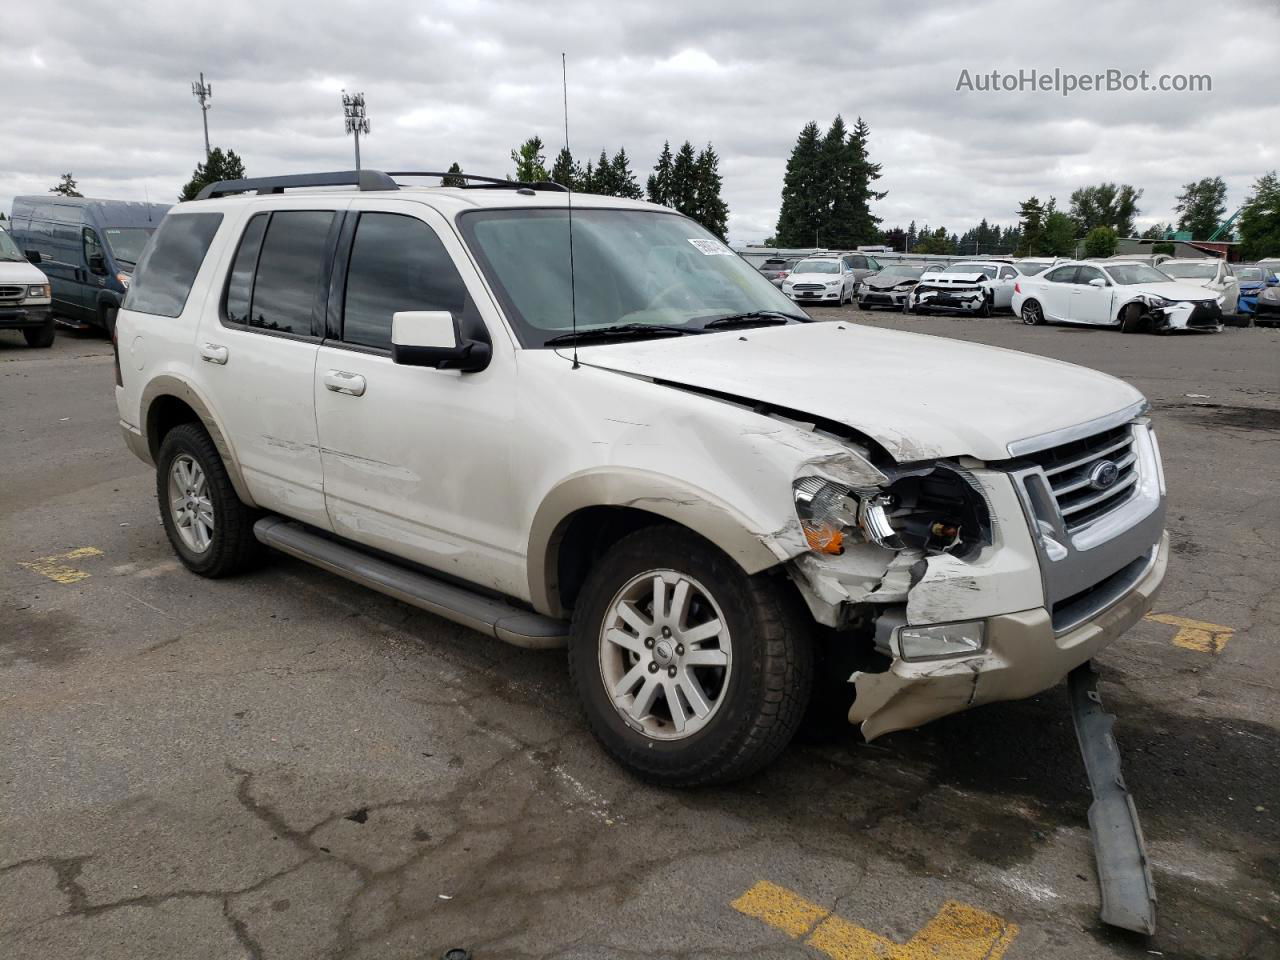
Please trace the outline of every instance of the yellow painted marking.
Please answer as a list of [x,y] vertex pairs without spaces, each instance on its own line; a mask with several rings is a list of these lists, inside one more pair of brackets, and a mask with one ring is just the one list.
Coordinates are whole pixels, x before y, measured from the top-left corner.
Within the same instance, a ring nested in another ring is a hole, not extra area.
[[1179,629],[1172,640],[1173,644],[1182,648],[1204,653],[1213,654],[1220,653],[1234,632],[1234,628],[1216,624],[1189,619],[1167,614],[1147,614],[1144,619],[1163,624],[1174,626]]
[[795,939],[806,937],[805,943],[835,960],[1000,960],[1019,932],[1019,927],[985,911],[954,901],[946,902],[938,914],[906,943],[900,944],[844,919],[784,888],[761,880],[730,905],[738,911],[761,920]]
[[85,546],[60,554],[39,558],[33,561],[20,562],[20,565],[57,583],[68,584],[77,582],[90,577],[89,573],[71,566],[66,562],[84,558],[102,556],[102,551],[97,547]]

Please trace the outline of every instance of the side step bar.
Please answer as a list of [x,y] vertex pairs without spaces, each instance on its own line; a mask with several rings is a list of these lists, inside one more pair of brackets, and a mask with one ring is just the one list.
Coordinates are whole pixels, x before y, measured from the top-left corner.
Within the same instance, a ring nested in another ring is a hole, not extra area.
[[355,547],[334,541],[311,532],[301,525],[273,516],[258,520],[254,526],[254,536],[263,544],[396,599],[517,646],[538,649],[562,647],[567,644],[569,626],[567,622],[550,618],[368,554]]
[[1086,662],[1070,672],[1068,682],[1074,725],[1094,799],[1088,813],[1101,893],[1101,918],[1104,923],[1151,936],[1156,930],[1156,896],[1150,864],[1136,808],[1122,776],[1120,753],[1113,731],[1114,717],[1104,710],[1097,689],[1097,675],[1092,662]]

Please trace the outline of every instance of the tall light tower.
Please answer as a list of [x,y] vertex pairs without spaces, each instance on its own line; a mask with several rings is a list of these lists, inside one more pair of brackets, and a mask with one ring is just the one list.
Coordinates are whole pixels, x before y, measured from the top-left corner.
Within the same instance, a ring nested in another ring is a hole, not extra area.
[[211,84],[205,84],[202,71],[199,80],[192,82],[192,94],[199,101],[202,112],[206,156],[207,160],[211,152],[209,138],[207,118],[207,112],[209,108],[212,93]]
[[368,134],[370,130],[370,122],[366,114],[365,102],[363,93],[347,94],[344,89],[342,96],[342,100],[344,111],[345,129],[346,133],[354,135],[355,155],[355,164],[357,172],[361,169],[360,150],[360,133]]

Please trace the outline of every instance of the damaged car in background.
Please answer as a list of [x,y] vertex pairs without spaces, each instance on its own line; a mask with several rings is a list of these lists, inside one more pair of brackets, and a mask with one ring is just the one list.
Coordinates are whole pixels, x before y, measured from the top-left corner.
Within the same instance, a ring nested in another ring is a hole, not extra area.
[[[1130,385],[1092,370],[997,348],[840,322],[818,323],[702,226],[660,205],[582,194],[569,198],[554,187],[457,175],[482,187],[404,187],[386,173],[368,170],[215,183],[169,212],[139,265],[118,322],[118,345],[149,344],[115,360],[120,429],[132,452],[155,467],[160,514],[176,555],[194,574],[222,578],[250,567],[260,543],[517,646],[568,648],[568,669],[591,730],[609,755],[642,778],[674,787],[724,783],[758,771],[788,746],[819,688],[834,680],[840,713],[871,739],[991,702],[1030,697],[1073,675],[1073,689],[1089,691],[1080,670],[1149,611],[1168,563],[1164,475],[1145,399]],[[833,300],[849,273],[837,260],[829,265]],[[566,270],[570,223],[575,254],[590,270]]]
[[1039,275],[1020,277],[1015,286],[1012,308],[1025,324],[1067,323],[1118,328],[1126,333],[1149,332],[1165,334],[1177,331],[1221,332],[1223,325],[1224,295],[1194,284],[1176,281],[1161,270],[1140,262],[1065,262]]
[[957,262],[941,269],[927,269],[920,281],[910,292],[906,301],[906,311],[919,314],[941,311],[956,313],[969,313],[984,317],[999,309],[1010,309],[1015,282],[1020,275],[1018,269],[1009,263],[990,261]]

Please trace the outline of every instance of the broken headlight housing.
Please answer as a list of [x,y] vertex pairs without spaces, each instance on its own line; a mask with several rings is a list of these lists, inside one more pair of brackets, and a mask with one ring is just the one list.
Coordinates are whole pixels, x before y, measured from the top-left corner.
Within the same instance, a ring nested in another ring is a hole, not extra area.
[[849,543],[872,543],[890,550],[919,549],[928,554],[949,553],[963,558],[973,555],[991,542],[990,511],[982,494],[961,471],[940,465],[926,471],[904,475],[880,491],[859,491],[822,477],[808,476],[796,480],[793,486],[796,512],[809,547],[819,553],[839,555]]

